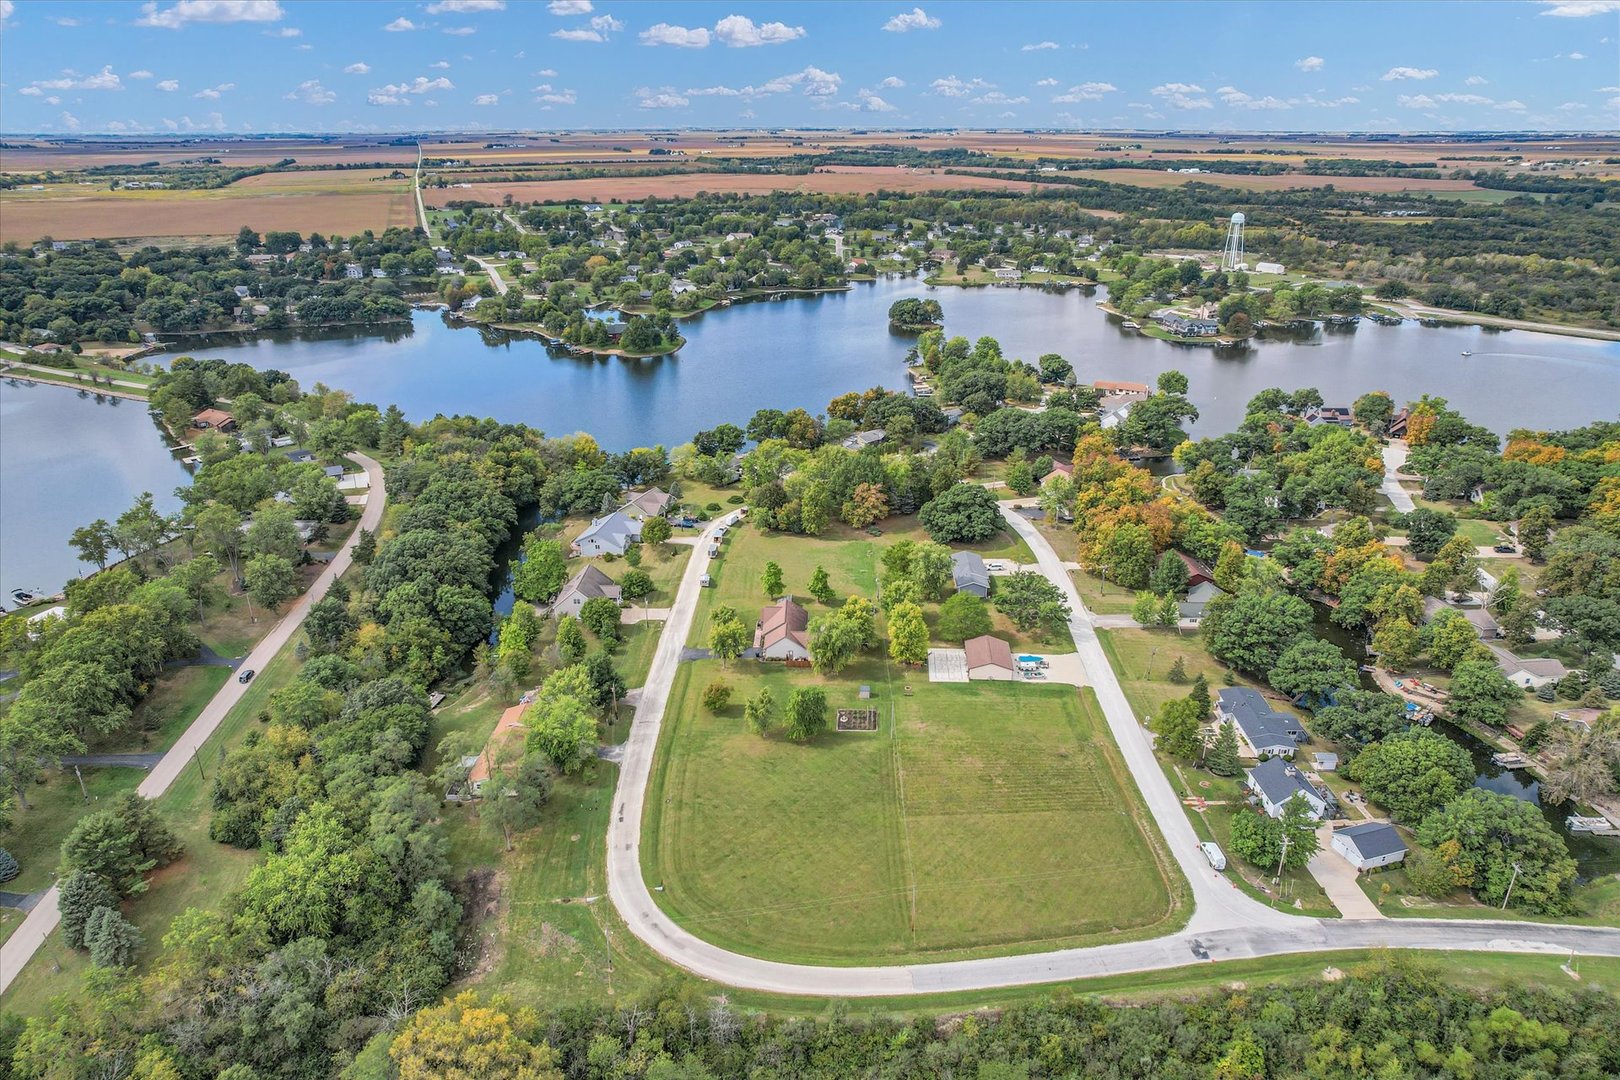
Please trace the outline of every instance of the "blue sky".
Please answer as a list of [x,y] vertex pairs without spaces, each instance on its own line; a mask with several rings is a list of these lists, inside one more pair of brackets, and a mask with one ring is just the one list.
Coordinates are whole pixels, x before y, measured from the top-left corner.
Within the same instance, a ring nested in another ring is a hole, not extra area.
[[0,129],[7,132],[404,131],[523,128],[801,126],[826,127],[1064,127],[1205,130],[1612,130],[1620,128],[1620,0],[1505,0],[1489,3],[901,3],[627,2],[611,0],[422,0],[414,3],[283,0],[161,0],[145,3],[0,1]]

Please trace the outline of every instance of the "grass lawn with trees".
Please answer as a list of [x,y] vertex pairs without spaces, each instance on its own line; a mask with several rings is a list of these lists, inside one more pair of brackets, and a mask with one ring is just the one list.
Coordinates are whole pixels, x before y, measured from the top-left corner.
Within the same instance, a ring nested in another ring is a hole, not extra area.
[[[728,670],[715,660],[686,664],[678,674],[655,768],[642,849],[644,872],[662,906],[692,931],[722,947],[795,962],[857,963],[1057,948],[1168,932],[1186,914],[1185,885],[1171,871],[1089,691],[1016,683],[929,684],[922,673],[890,672],[883,661],[864,659],[830,681],[803,669],[741,661]],[[823,734],[804,746],[748,731],[741,703],[764,687],[782,704],[796,685],[820,685],[828,691],[829,711],[858,705],[856,687],[874,686],[879,731]],[[731,705],[718,717],[701,706],[702,689],[718,678],[733,687]]]

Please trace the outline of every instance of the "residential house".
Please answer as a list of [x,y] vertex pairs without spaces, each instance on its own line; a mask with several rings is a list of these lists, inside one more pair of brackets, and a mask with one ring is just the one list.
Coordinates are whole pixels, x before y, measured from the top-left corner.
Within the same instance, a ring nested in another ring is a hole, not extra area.
[[886,433],[884,429],[872,429],[856,432],[842,441],[842,445],[847,449],[858,451],[866,447],[876,445],[884,440]]
[[1105,430],[1117,427],[1125,421],[1136,404],[1135,400],[1129,399],[1105,399],[1099,410],[1099,425]]
[[808,634],[808,612],[789,597],[763,609],[755,628],[754,645],[759,659],[793,661],[807,661],[810,657]]
[[1140,399],[1145,399],[1151,395],[1152,389],[1146,384],[1137,382],[1110,380],[1098,380],[1091,385],[1105,398],[1128,397]]
[[307,463],[315,461],[315,455],[306,449],[297,449],[285,452],[286,458],[291,462],[297,464]]
[[959,423],[964,413],[964,409],[954,406],[942,409],[941,411],[948,425],[955,426]]
[[1214,581],[1210,568],[1199,560],[1181,551],[1175,552],[1186,567],[1188,576],[1188,586],[1193,587]]
[[1308,408],[1302,416],[1306,423],[1314,426],[1327,425],[1333,425],[1347,427],[1353,426],[1354,420],[1352,412],[1349,408],[1340,406],[1323,406]]
[[210,429],[226,432],[236,429],[236,423],[233,416],[228,412],[215,408],[209,408],[194,414],[192,420],[193,426],[202,429]]
[[559,617],[566,615],[578,616],[580,609],[588,599],[607,598],[617,603],[622,599],[620,588],[611,578],[594,565],[587,565],[563,586],[551,606],[551,612]]
[[631,545],[640,541],[641,529],[640,523],[622,511],[617,511],[594,520],[572,543],[573,554],[585,556],[595,556],[608,554],[623,555]]
[[1225,593],[1208,580],[1201,582],[1188,591],[1186,598],[1178,603],[1179,618],[1197,621],[1202,619],[1206,607],[1210,600]]
[[1497,664],[1509,681],[1522,688],[1533,690],[1559,681],[1569,674],[1568,670],[1559,660],[1552,658],[1519,658],[1507,649],[1493,649]]
[[1292,758],[1300,742],[1305,736],[1305,729],[1298,719],[1290,714],[1276,712],[1259,692],[1247,687],[1229,687],[1218,691],[1215,710],[1222,720],[1231,722],[1258,758],[1278,757]]
[[1288,802],[1296,797],[1304,799],[1309,808],[1311,819],[1321,820],[1328,811],[1330,797],[1306,780],[1296,767],[1286,761],[1276,757],[1266,759],[1247,771],[1248,785],[1258,798],[1262,809],[1273,818],[1281,817]]
[[237,285],[232,288],[237,298],[245,299],[251,296],[251,288],[246,285]]
[[1171,333],[1185,337],[1211,337],[1219,334],[1219,326],[1217,320],[1200,318],[1189,318],[1172,312],[1161,320],[1161,325]]
[[1389,423],[1387,430],[1388,436],[1395,439],[1404,439],[1407,434],[1410,415],[1409,411],[1406,407],[1402,407],[1394,415]]
[[1332,848],[1360,871],[1374,869],[1395,864],[1403,861],[1408,849],[1394,825],[1382,822],[1365,822],[1335,832],[1331,842]]
[[983,635],[966,640],[963,647],[966,657],[967,674],[970,680],[1010,681],[1015,678],[1016,668],[1009,645],[1005,640],[991,635]]
[[1074,470],[1072,463],[1060,461],[1054,461],[1051,470],[1040,479],[1043,485],[1054,476],[1060,475],[1072,479]]
[[674,497],[658,488],[654,487],[633,495],[619,508],[625,515],[639,521],[664,516],[675,503]]
[[468,773],[464,797],[482,797],[485,787],[492,774],[492,767],[496,757],[509,743],[526,739],[528,730],[522,719],[529,703],[525,701],[504,710],[495,728]]
[[953,566],[952,573],[954,586],[958,592],[968,592],[980,597],[989,596],[990,582],[989,572],[983,559],[979,554],[969,551],[956,551],[952,557]]
[[1434,597],[1429,597],[1424,600],[1424,623],[1432,623],[1441,611],[1448,608],[1461,614],[1474,628],[1481,640],[1494,640],[1504,636],[1494,617],[1484,607],[1464,607],[1448,604]]
[[994,275],[998,281],[1016,281],[1020,276],[1020,271],[1015,267],[999,267],[994,270]]
[[346,263],[344,266],[344,275],[346,279],[359,279],[364,277],[365,273],[363,268],[360,264],[354,263]]

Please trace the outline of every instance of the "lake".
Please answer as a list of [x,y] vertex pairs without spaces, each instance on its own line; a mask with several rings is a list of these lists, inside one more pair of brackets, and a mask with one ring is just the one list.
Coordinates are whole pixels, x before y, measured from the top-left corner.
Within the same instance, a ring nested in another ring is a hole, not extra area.
[[1519,426],[1570,427],[1617,415],[1620,398],[1620,344],[1525,332],[1373,325],[1317,335],[1307,342],[1265,341],[1241,351],[1174,345],[1124,330],[1096,306],[1107,291],[943,287],[931,291],[917,278],[888,278],[843,292],[739,305],[681,321],[688,343],[675,356],[639,360],[578,358],[526,336],[456,325],[437,312],[415,312],[409,330],[280,335],[252,340],[213,340],[188,346],[185,352],[287,370],[307,388],[317,381],[351,391],[360,400],[399,405],[413,420],[459,413],[525,422],[556,436],[584,429],[611,451],[660,442],[669,448],[722,421],[744,424],[756,409],[801,407],[820,413],[834,395],[878,385],[899,389],[908,385],[902,360],[915,337],[889,331],[886,310],[898,298],[929,295],[944,304],[948,333],[998,338],[1007,356],[1033,361],[1046,351],[1065,355],[1084,381],[1113,378],[1149,382],[1172,367],[1186,372],[1201,416],[1196,432],[1221,433],[1236,426],[1250,397],[1268,386],[1318,386],[1329,403],[1348,403],[1368,389],[1386,389],[1399,401],[1427,392],[1447,398],[1473,420],[1502,433]]
[[10,609],[13,588],[59,590],[65,581],[94,566],[78,562],[68,544],[70,533],[100,516],[112,522],[145,490],[154,493],[158,509],[166,514],[180,508],[173,490],[190,482],[188,470],[166,449],[144,403],[55,387],[0,380],[0,551],[0,602]]

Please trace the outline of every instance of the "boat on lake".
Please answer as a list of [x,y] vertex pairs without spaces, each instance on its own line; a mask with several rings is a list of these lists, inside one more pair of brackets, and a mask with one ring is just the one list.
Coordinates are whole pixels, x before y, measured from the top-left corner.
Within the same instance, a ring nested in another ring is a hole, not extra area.
[[1500,752],[1492,755],[1492,762],[1502,768],[1523,768],[1529,764],[1528,759],[1522,754],[1515,752]]
[[1132,320],[1125,320],[1122,324],[1123,328],[1131,330],[1141,330],[1140,324]]
[[1620,830],[1604,816],[1594,816],[1572,815],[1566,819],[1566,826],[1571,832],[1605,836],[1613,836],[1620,835]]

